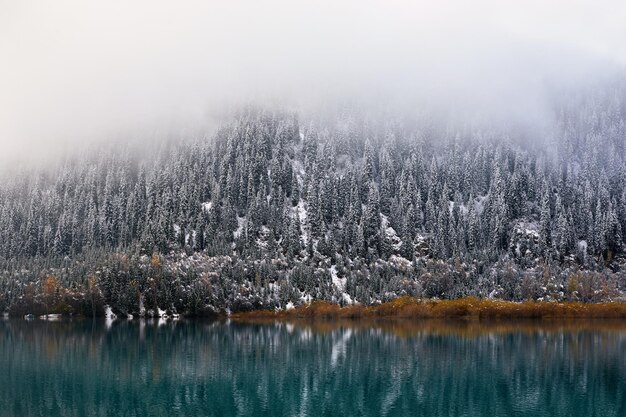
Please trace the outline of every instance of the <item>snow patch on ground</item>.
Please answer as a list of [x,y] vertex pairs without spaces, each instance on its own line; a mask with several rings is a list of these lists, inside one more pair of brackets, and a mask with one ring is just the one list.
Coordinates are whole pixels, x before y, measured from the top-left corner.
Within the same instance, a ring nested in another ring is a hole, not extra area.
[[233,233],[235,239],[238,239],[241,235],[244,229],[246,222],[246,217],[241,217],[237,216],[237,220],[238,226],[236,230]]
[[47,315],[42,315],[39,317],[41,320],[52,321],[58,321],[62,318],[61,314],[45,314]]
[[485,196],[480,196],[476,197],[474,203],[475,211],[477,215],[481,215],[484,209],[485,203],[488,198],[488,195],[483,195]]
[[391,255],[389,259],[389,264],[400,270],[409,270],[411,267],[411,261],[403,257],[395,255]]
[[391,245],[391,246],[395,251],[399,251],[402,245],[402,241],[397,234],[395,230],[390,226],[389,226],[385,229],[386,239],[390,241]]
[[337,272],[336,267],[334,264],[329,270],[331,275],[332,281],[334,285],[338,290],[343,292],[344,291],[347,279],[345,278],[339,278]]
[[304,176],[306,175],[304,166],[301,161],[297,160],[293,160],[292,164],[292,168],[296,176],[297,181],[299,186],[302,187],[302,186],[304,182]]
[[379,213],[381,218],[381,224],[383,228],[384,229],[386,229],[388,226],[388,222],[389,224],[388,218],[385,214]]
[[300,223],[302,240],[305,245],[308,244],[309,236],[307,231],[305,227],[306,223],[307,215],[307,211],[305,207],[304,200],[300,199],[296,207],[297,213]]
[[112,326],[113,321],[117,318],[116,314],[112,312],[112,308],[109,305],[105,306],[105,327],[109,330]]
[[292,304],[294,303],[290,301],[286,304],[285,309],[286,310],[291,310],[295,308],[294,304]]
[[108,305],[106,306],[105,307],[105,317],[108,318],[113,319],[117,318],[116,314],[114,313],[109,305]]
[[212,208],[213,206],[213,202],[211,201],[207,202],[202,203],[202,209],[206,212],[208,213]]

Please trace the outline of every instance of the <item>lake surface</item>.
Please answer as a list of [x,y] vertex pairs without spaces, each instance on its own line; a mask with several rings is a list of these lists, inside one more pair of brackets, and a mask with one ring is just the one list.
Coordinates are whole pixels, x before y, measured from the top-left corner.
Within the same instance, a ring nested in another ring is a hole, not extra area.
[[626,416],[626,324],[606,322],[535,323],[531,322],[486,324],[459,322],[336,322],[245,324],[222,322],[183,321],[175,322],[139,321],[94,322],[90,320],[57,322],[0,320],[0,416],[219,416],[274,415],[283,416],[396,415],[441,416]]

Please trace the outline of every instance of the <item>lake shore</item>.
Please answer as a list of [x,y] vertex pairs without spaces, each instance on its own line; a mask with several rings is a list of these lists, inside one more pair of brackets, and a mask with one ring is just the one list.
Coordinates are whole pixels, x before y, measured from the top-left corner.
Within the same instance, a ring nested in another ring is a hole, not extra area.
[[309,304],[285,310],[257,310],[230,314],[231,319],[239,321],[274,319],[350,319],[375,318],[456,319],[460,318],[484,320],[501,319],[626,319],[626,302],[608,302],[595,304],[578,302],[538,302],[534,301],[520,302],[480,299],[471,297],[453,300],[418,299],[410,297],[401,297],[392,301],[373,306],[355,305],[341,306],[323,301],[315,301]]
[[[145,318],[171,317],[228,319],[239,321],[309,319],[346,320],[369,319],[468,319],[473,320],[514,319],[626,319],[626,302],[622,301],[591,303],[568,301],[557,302],[553,301],[530,301],[518,302],[470,297],[451,300],[421,299],[405,296],[384,303],[373,305],[352,304],[344,306],[321,300],[285,309],[258,309],[228,313],[224,310],[211,309],[202,314],[190,314],[186,312],[174,314],[168,310],[160,311],[164,314],[147,314]],[[39,304],[22,305],[20,309],[0,314],[0,318],[33,317],[44,317],[48,319],[60,319],[64,317],[105,317],[106,305],[102,303],[94,314],[88,314],[82,309],[75,309],[73,314],[56,308],[48,309]],[[145,317],[136,314],[128,315],[116,311],[116,316],[120,318]]]

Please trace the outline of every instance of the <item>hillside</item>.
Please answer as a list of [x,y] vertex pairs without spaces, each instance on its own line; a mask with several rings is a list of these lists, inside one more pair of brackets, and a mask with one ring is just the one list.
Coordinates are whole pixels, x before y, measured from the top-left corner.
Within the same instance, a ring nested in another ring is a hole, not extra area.
[[78,160],[69,159],[58,168],[25,173],[6,180],[0,192],[0,309],[16,314],[53,312],[100,315],[106,303],[118,314],[148,314],[159,309],[188,314],[285,307],[316,299],[345,304],[373,304],[402,296],[452,298],[472,296],[518,300],[564,300],[599,301],[623,299],[626,286],[623,233],[626,229],[626,102],[620,91],[584,99],[555,110],[555,128],[539,138],[500,129],[454,128],[389,120],[372,120],[359,113],[346,112],[331,119],[300,120],[299,114],[255,109],[243,111],[211,137],[159,143],[141,152],[106,148]]

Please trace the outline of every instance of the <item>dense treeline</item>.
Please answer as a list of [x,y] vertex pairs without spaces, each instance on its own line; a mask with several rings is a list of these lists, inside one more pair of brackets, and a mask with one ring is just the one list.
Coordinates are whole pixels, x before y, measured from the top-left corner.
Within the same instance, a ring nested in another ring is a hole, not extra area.
[[26,310],[51,291],[65,311],[82,311],[67,300],[98,292],[99,305],[107,303],[123,314],[159,308],[198,313],[224,308],[239,309],[281,306],[314,297],[339,302],[373,303],[402,295],[453,298],[470,295],[499,297],[513,300],[547,298],[592,301],[620,297],[626,285],[622,255],[626,223],[626,103],[620,90],[574,101],[555,112],[555,128],[539,138],[500,130],[440,128],[432,124],[413,125],[396,121],[373,121],[355,113],[340,114],[331,121],[302,121],[294,114],[247,109],[211,138],[156,144],[141,155],[111,148],[53,169],[10,178],[0,189],[0,308]]

